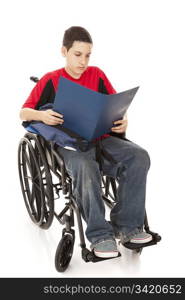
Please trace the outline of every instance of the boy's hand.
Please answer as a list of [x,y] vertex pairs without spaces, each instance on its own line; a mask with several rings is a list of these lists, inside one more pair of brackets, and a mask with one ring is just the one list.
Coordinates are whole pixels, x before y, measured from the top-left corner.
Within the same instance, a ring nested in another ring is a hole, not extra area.
[[41,121],[46,124],[49,125],[54,125],[63,124],[64,120],[63,119],[63,115],[60,114],[50,109],[47,110],[39,112],[41,113]]
[[126,119],[121,119],[123,120],[118,120],[113,123],[114,124],[118,126],[116,126],[111,128],[111,131],[117,133],[124,133],[126,131],[128,124],[128,120]]

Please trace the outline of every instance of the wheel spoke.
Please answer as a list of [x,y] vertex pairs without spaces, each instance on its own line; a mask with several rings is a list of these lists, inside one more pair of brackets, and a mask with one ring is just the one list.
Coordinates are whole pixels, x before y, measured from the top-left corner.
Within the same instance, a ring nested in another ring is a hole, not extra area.
[[38,217],[38,215],[35,208],[34,204],[35,196],[35,192],[33,188],[32,189],[31,198],[29,202],[32,213],[32,215],[36,217],[37,219]]
[[42,191],[39,185],[39,184],[34,181],[33,184],[37,189],[41,194],[42,192]]
[[27,164],[30,174],[32,175],[32,171],[31,162],[29,158],[31,157],[29,156],[28,155],[28,154],[24,148],[23,155],[23,156]]

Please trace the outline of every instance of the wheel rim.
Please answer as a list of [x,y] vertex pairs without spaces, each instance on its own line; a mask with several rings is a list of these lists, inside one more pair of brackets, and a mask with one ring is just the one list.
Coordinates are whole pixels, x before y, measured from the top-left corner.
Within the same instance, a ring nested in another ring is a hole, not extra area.
[[45,161],[42,153],[42,149],[39,149],[39,145],[36,140],[32,139],[23,138],[19,144],[18,155],[19,174],[22,192],[26,207],[31,218],[34,223],[43,228],[47,228],[50,226],[53,219],[54,211],[54,205],[52,185],[51,176],[49,172]]

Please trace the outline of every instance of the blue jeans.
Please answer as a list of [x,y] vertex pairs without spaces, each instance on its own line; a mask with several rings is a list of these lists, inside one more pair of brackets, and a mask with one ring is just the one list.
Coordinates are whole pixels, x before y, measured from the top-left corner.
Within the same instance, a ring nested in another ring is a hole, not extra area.
[[145,213],[145,203],[146,181],[147,175],[150,165],[150,159],[146,150],[132,142],[112,136],[102,140],[102,145],[112,156],[116,160],[116,164],[111,163],[107,159],[103,158],[102,169],[104,174],[116,178],[118,182],[117,197],[117,202],[110,213],[111,225],[105,218],[105,207],[102,199],[101,176],[99,166],[95,156],[95,147],[85,152],[68,150],[63,148],[58,148],[58,152],[63,156],[66,168],[68,173],[72,179],[73,185],[73,194],[81,210],[83,217],[87,223],[86,234],[89,241],[94,244],[101,240],[109,238],[114,238],[115,234],[120,233],[124,234],[128,239],[136,233],[143,226]]

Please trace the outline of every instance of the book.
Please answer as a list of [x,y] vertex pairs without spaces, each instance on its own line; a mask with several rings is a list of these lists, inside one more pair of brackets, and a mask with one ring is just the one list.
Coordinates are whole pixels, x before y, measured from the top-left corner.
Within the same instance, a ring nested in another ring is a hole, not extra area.
[[140,87],[136,87],[119,93],[109,95],[100,93],[92,90],[74,82],[65,78],[61,76],[59,80],[59,85],[55,97],[53,106],[53,110],[63,115],[64,122],[61,126],[65,128],[69,129],[78,134],[89,142],[109,132],[113,126],[113,122],[119,120],[123,118],[135,95],[139,88]]

